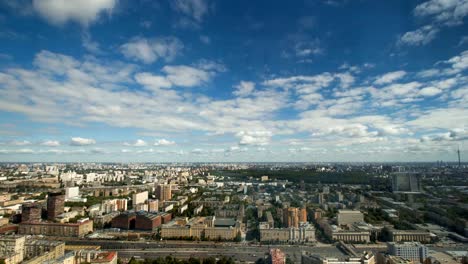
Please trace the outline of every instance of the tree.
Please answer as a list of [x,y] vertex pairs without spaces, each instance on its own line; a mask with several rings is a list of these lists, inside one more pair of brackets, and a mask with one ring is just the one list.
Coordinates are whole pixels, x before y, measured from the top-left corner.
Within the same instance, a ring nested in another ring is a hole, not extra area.
[[214,257],[210,257],[208,258],[207,258],[203,260],[203,264],[216,264],[216,259]]

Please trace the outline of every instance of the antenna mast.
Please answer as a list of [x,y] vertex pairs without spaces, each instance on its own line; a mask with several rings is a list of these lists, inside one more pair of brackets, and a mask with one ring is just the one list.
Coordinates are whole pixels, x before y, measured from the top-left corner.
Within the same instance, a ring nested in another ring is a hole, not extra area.
[[461,161],[460,154],[460,150],[459,146],[457,151],[458,157],[458,168],[461,168]]

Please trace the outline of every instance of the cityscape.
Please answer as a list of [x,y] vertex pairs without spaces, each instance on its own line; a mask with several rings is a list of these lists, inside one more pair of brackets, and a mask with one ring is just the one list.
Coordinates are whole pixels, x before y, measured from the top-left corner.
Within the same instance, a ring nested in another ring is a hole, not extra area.
[[140,0],[0,0],[0,264],[151,264],[468,264],[468,20],[468,0],[300,0],[296,1]]

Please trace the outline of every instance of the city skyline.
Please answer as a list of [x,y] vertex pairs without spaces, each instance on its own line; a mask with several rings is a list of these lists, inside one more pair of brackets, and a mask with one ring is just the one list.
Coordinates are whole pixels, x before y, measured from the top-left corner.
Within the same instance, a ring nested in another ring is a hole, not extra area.
[[1,1],[0,9],[0,161],[88,162],[211,161],[298,161],[309,162],[332,161],[457,161],[458,147],[463,163],[468,139],[468,36],[466,22],[468,3],[464,1],[338,1],[298,1],[291,5],[276,1],[234,2],[199,0],[160,1],[86,0],[81,5],[72,1]]

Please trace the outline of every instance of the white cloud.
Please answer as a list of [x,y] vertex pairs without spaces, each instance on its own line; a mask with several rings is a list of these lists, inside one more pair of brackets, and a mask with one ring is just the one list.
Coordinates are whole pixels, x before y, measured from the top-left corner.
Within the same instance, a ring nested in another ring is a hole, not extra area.
[[16,141],[12,141],[11,140],[10,145],[19,146],[31,145],[32,144],[31,142],[26,140],[18,141],[14,140]]
[[458,25],[463,23],[463,18],[468,15],[468,1],[464,0],[430,0],[417,6],[414,11],[415,15],[419,17],[431,17],[436,21],[450,26],[453,25]]
[[71,137],[70,145],[75,146],[81,146],[97,144],[95,143],[97,142],[93,139],[84,138],[78,137],[73,137],[72,139]]
[[399,44],[403,45],[418,46],[425,45],[431,42],[436,36],[439,31],[439,29],[434,27],[430,25],[426,25],[414,31],[410,31],[403,34],[399,40]]
[[208,13],[209,9],[208,4],[206,0],[175,0],[170,2],[173,9],[189,17],[199,23],[202,22],[203,17]]
[[161,139],[157,140],[154,144],[156,146],[166,146],[175,145],[175,143],[176,142],[165,139]]
[[374,83],[375,84],[379,85],[391,83],[402,78],[406,75],[406,72],[401,70],[400,71],[396,71],[387,73],[378,77],[377,78]]
[[126,146],[141,147],[147,146],[147,144],[144,140],[140,139],[136,140],[134,143],[130,143],[126,142],[123,144]]
[[174,37],[170,37],[154,38],[150,39],[139,37],[135,37],[130,42],[123,44],[120,48],[121,52],[128,58],[141,61],[147,64],[152,63],[160,59],[167,61],[171,61],[180,53],[184,46],[180,40]]
[[425,96],[429,97],[437,95],[443,92],[439,88],[433,87],[425,87],[419,91],[419,93],[421,96]]
[[206,71],[202,70],[189,66],[181,65],[176,66],[164,66],[162,70],[166,75],[167,80],[177,86],[190,87],[200,85],[209,81],[212,75],[211,73]]
[[468,50],[463,52],[459,55],[457,56],[455,56],[446,61],[446,63],[451,64],[451,66],[452,68],[446,71],[446,73],[451,74],[456,74],[468,69]]
[[269,144],[270,141],[273,134],[269,131],[241,131],[236,134],[237,135],[235,136],[240,138],[239,144],[242,145],[265,145]]
[[93,54],[102,54],[103,52],[100,48],[99,43],[95,41],[93,41],[89,32],[85,32],[82,36],[82,44],[85,49],[89,52]]
[[168,80],[165,76],[161,76],[153,75],[152,74],[147,72],[142,72],[144,73],[139,73],[135,75],[135,78],[138,83],[146,87],[156,90],[156,91],[162,88],[169,88],[173,86],[172,82]]
[[237,89],[233,92],[234,95],[242,97],[247,96],[248,96],[252,93],[255,88],[255,83],[253,82],[245,81],[241,81],[241,82],[233,87]]
[[45,141],[41,143],[41,145],[46,146],[52,147],[56,147],[60,146],[60,142],[55,140],[47,140],[49,141]]
[[33,0],[33,7],[41,16],[54,25],[62,25],[69,21],[74,21],[86,26],[96,21],[102,12],[110,13],[117,3],[117,0]]

